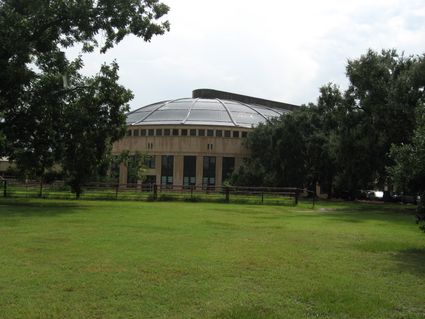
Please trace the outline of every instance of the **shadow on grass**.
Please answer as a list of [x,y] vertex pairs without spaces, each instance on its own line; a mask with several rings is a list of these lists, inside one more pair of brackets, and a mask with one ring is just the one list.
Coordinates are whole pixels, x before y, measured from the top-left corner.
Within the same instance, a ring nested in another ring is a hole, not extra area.
[[42,217],[57,216],[57,215],[74,213],[78,210],[84,209],[84,206],[78,203],[74,202],[62,202],[43,200],[21,199],[0,199],[0,217],[31,217],[38,216]]
[[394,257],[398,263],[399,271],[407,271],[413,274],[421,277],[425,277],[425,248],[413,248],[411,249],[407,249],[401,250],[396,253]]
[[415,221],[415,209],[411,207],[406,207],[366,204],[362,204],[356,204],[345,207],[329,208],[318,208],[307,213],[302,212],[293,214],[287,217],[317,218],[323,218],[340,222],[357,223],[362,223],[372,221],[386,223],[397,223],[414,225]]

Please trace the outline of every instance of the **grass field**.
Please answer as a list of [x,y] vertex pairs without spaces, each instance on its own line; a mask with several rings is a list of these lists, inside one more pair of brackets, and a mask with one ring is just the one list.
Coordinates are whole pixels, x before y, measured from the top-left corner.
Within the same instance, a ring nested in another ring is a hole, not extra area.
[[319,204],[314,211],[309,204],[292,207],[222,204],[217,203],[72,201],[0,199],[0,318],[311,318],[425,318],[425,234],[420,232],[408,210],[399,206],[335,203]]

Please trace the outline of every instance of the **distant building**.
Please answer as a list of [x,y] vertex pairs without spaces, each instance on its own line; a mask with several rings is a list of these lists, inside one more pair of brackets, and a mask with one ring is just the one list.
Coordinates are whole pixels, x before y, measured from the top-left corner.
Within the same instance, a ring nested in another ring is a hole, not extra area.
[[[243,140],[258,124],[292,111],[299,106],[226,92],[207,89],[194,90],[192,98],[182,98],[173,100],[163,101],[142,107],[127,114],[127,136],[113,144],[113,154],[117,155],[124,151],[128,151],[132,154],[137,151],[147,155],[147,163],[148,169],[145,183],[155,183],[165,185],[173,185],[220,186],[241,163],[244,158],[249,156],[249,152],[243,145]],[[119,170],[119,179],[121,184],[136,182],[129,179],[127,167],[121,163]]]

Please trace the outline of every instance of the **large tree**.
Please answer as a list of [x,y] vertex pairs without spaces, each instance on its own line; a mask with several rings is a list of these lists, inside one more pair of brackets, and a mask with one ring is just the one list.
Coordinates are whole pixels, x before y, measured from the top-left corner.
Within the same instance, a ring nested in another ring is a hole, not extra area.
[[78,195],[81,191],[81,184],[95,174],[110,149],[111,143],[123,136],[125,124],[124,112],[128,109],[127,102],[133,97],[130,92],[118,84],[118,67],[115,63],[110,66],[103,65],[99,74],[91,78],[83,77],[79,74],[82,64],[80,58],[69,62],[66,56],[66,49],[75,45],[82,45],[82,52],[90,52],[97,48],[103,53],[118,43],[128,34],[133,34],[148,42],[155,35],[164,34],[169,28],[169,23],[161,19],[170,9],[158,0],[88,0],[83,1],[39,0],[28,1],[14,0],[0,0],[0,155],[9,155],[27,174],[41,176],[55,163],[59,163],[65,171],[73,189]]
[[380,53],[370,50],[358,59],[349,61],[346,70],[350,84],[345,94],[347,110],[342,122],[343,129],[341,133],[340,145],[341,163],[340,185],[353,192],[357,189],[372,187],[376,185],[383,186],[387,181],[386,167],[392,163],[389,153],[391,145],[410,142],[415,124],[415,110],[418,100],[422,94],[413,83],[412,72],[419,62],[420,58],[400,56],[395,50],[384,50]]
[[425,198],[425,101],[420,101],[416,111],[417,127],[414,132],[411,144],[393,145],[391,152],[391,157],[394,161],[394,165],[388,168],[395,185],[400,191],[408,193],[420,193],[422,199]]
[[275,186],[302,187],[311,176],[307,168],[308,148],[312,130],[310,118],[312,114],[306,107],[277,119],[273,119],[269,122],[265,124],[261,124],[253,132],[249,134],[245,142],[245,146],[251,151],[251,155],[235,173],[232,177],[232,183],[236,184],[256,186]]
[[[170,28],[167,20],[162,22],[158,20],[167,13],[169,8],[158,0],[92,0],[74,1],[52,0],[0,0],[0,110],[13,107],[9,102],[16,102],[22,92],[36,74],[30,63],[37,63],[41,60],[52,60],[58,67],[65,59],[64,50],[78,43],[83,45],[83,51],[88,52],[92,51],[98,46],[104,52],[118,43],[128,34],[133,34],[141,38],[145,41],[150,41],[154,35],[162,34]],[[103,39],[100,45],[98,39]]]
[[118,84],[118,65],[114,62],[111,66],[103,65],[98,75],[89,78],[81,77],[77,72],[72,80],[75,89],[67,97],[68,106],[64,107],[63,126],[60,130],[62,134],[60,143],[62,150],[61,164],[73,191],[79,197],[82,191],[82,185],[100,173],[99,169],[106,168],[102,164],[106,162],[112,143],[124,136],[126,130],[125,121],[125,113],[128,109],[128,102],[133,96],[131,92]]
[[235,174],[234,182],[294,186],[309,186],[319,182],[330,195],[334,189],[353,198],[358,190],[382,187],[390,182],[386,168],[394,164],[394,157],[390,156],[391,145],[410,145],[413,138],[416,123],[422,120],[415,117],[415,111],[419,102],[425,98],[425,56],[412,57],[400,55],[394,50],[385,50],[379,53],[370,50],[358,59],[348,61],[346,72],[349,80],[349,88],[343,94],[336,85],[328,84],[321,88],[317,104],[311,104],[279,119],[258,127],[248,139],[246,144],[252,155],[245,165]]
[[273,120],[256,128],[253,133],[249,134],[245,144],[251,151],[251,156],[233,176],[232,182],[236,184],[272,186],[305,187],[315,189],[316,182],[323,185],[331,197],[332,191],[332,186],[337,170],[337,139],[339,130],[338,117],[343,107],[343,98],[337,86],[329,84],[320,89],[321,93],[317,105],[311,104],[302,107],[294,112]]

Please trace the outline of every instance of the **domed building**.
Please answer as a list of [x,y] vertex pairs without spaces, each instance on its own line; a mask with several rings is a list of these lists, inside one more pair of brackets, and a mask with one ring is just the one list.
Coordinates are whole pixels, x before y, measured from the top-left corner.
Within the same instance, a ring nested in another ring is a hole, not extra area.
[[[155,183],[163,185],[181,185],[188,186],[193,185],[207,187],[220,186],[241,163],[244,158],[249,156],[249,152],[243,145],[243,140],[255,126],[293,110],[298,106],[226,92],[207,89],[194,90],[192,98],[182,98],[173,100],[163,101],[142,107],[127,114],[127,136],[113,144],[113,154],[117,155],[124,151],[129,151],[131,155],[138,151],[146,155],[147,170],[145,183]],[[127,168],[123,163],[119,168],[120,184],[125,184],[136,181],[129,179]]]

